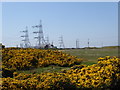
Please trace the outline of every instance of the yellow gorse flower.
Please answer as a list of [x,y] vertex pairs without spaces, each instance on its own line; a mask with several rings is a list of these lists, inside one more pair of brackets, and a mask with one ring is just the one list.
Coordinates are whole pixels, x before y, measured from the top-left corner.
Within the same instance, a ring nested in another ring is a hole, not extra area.
[[[90,88],[103,88],[107,89],[112,88],[119,87],[120,77],[120,59],[116,57],[113,57],[107,56],[103,58],[98,58],[98,62],[99,63],[88,66],[84,65],[75,65],[77,62],[77,64],[81,62],[81,59],[79,59],[73,56],[60,52],[56,50],[48,50],[28,49],[22,49],[18,50],[14,49],[4,49],[2,50],[3,54],[3,67],[2,65],[3,71],[9,71],[14,72],[13,74],[13,78],[8,77],[6,78],[2,78],[2,89],[5,90],[23,90],[27,89],[34,90],[39,90],[44,89],[42,90],[50,89],[57,90],[55,89],[62,90],[71,89]],[[42,67],[50,65],[53,65],[51,64],[62,66],[72,66],[71,69],[65,71],[61,73],[55,73],[57,72],[51,73],[31,74],[19,73],[15,72],[16,70],[27,69],[38,67]]]

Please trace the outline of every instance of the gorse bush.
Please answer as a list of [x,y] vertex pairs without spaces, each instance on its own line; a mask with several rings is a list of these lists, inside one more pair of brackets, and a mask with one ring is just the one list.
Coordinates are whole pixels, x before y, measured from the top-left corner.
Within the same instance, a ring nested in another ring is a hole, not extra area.
[[120,59],[116,57],[112,57],[106,56],[106,57],[98,59],[98,62],[99,63],[88,66],[84,65],[76,65],[72,66],[70,70],[64,70],[60,73],[50,73],[32,74],[19,73],[15,72],[13,74],[13,78],[7,77],[9,78],[2,78],[2,89],[5,90],[14,90],[12,89],[19,90],[29,90],[27,89],[34,90],[39,90],[43,89],[54,90],[58,89],[61,90],[71,89],[90,88],[94,88],[96,89],[101,88],[111,90],[115,88],[120,88]]
[[99,57],[98,62],[99,63],[88,66],[82,65],[76,65],[70,68],[72,69],[68,71],[67,70],[66,74],[70,79],[73,82],[71,83],[75,83],[78,88],[117,88],[120,84],[120,60],[119,58],[106,56],[105,58],[100,58]]
[[29,90],[27,89],[34,90],[48,89],[52,89],[54,90],[58,89],[61,90],[69,88],[67,87],[71,88],[75,88],[75,84],[74,86],[70,81],[69,78],[67,78],[64,74],[56,73],[48,73],[36,74],[30,75],[32,74],[24,74],[22,73],[17,76],[13,78],[3,78],[3,83],[2,88],[3,90],[5,89],[9,90],[7,89],[13,89],[20,90],[18,89],[25,90]]
[[81,59],[79,59],[74,56],[69,55],[56,50],[47,50],[31,49],[21,49],[5,48],[7,49],[3,49],[2,52],[2,62],[3,66],[4,66],[9,69],[11,69],[11,68],[15,70],[26,70],[38,67],[43,67],[51,65],[56,65],[68,67],[68,66],[72,66],[76,64],[80,64],[81,63]]

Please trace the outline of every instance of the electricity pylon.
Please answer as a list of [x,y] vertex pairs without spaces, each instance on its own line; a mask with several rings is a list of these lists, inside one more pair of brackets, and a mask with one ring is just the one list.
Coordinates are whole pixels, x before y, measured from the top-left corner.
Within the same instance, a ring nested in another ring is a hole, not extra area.
[[29,48],[31,46],[29,40],[28,31],[28,27],[26,25],[26,30],[20,32],[26,33],[20,37],[23,37],[25,39],[21,40],[24,42],[23,47],[24,48]]
[[63,39],[62,35],[61,37],[58,38],[60,38],[59,42],[60,46],[59,47],[64,49],[65,47],[63,40]]
[[76,48],[79,48],[79,41],[80,40],[76,39]]
[[45,44],[46,44],[44,38],[42,27],[42,21],[40,19],[40,24],[35,26],[31,26],[34,28],[39,28],[37,29],[39,30],[32,33],[37,34],[37,35],[38,36],[33,38],[37,39],[37,44],[38,42],[37,47],[40,48],[44,48]]

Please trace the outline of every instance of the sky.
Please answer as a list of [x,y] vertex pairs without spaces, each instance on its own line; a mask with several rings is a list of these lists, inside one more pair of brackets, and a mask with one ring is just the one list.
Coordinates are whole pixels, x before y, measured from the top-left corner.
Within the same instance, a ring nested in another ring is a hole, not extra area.
[[0,1],[0,44],[2,41],[2,3]]
[[[38,25],[40,20],[42,20],[44,38],[49,37],[49,42],[51,43],[53,42],[55,46],[59,47],[59,42],[60,36],[63,36],[63,41],[65,45],[66,48],[72,48],[76,47],[76,39],[79,39],[79,47],[87,47],[88,37],[89,39],[90,45],[91,47],[112,46],[118,45],[118,3],[116,2],[3,2],[2,5],[2,43],[7,47],[12,47],[17,45],[19,46],[22,41],[20,41],[24,38],[19,37],[25,33],[19,32],[25,30],[25,27],[28,26],[29,36],[30,41],[33,46],[36,45],[36,41],[34,38],[35,34],[32,33],[38,29],[33,29],[32,26],[37,25]],[[0,6],[1,8],[1,4],[0,2]]]

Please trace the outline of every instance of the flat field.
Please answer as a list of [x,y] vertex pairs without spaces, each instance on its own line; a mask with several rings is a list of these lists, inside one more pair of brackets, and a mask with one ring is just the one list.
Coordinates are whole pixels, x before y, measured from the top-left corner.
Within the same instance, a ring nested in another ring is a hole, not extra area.
[[[75,56],[79,57],[77,58],[82,58],[83,60],[81,64],[89,65],[96,64],[97,63],[97,59],[100,57],[111,56],[117,56],[118,58],[118,48],[117,47],[115,48],[107,48],[93,49],[73,49],[63,50],[59,50],[61,51],[68,54]],[[23,71],[25,70],[19,71],[17,72],[22,73],[20,72],[25,73],[30,73],[28,74],[33,73],[35,72],[36,73],[51,72],[58,72],[62,70],[63,69],[67,70],[71,67],[63,67],[51,65],[52,66],[45,67],[41,67],[31,70],[27,70]]]
[[97,59],[100,57],[111,56],[117,56],[118,58],[118,48],[116,47],[112,48],[106,48],[92,49],[74,49],[64,50],[62,51],[71,55],[76,56],[79,58],[82,58],[83,60],[82,64],[90,65],[96,63],[97,63]]

